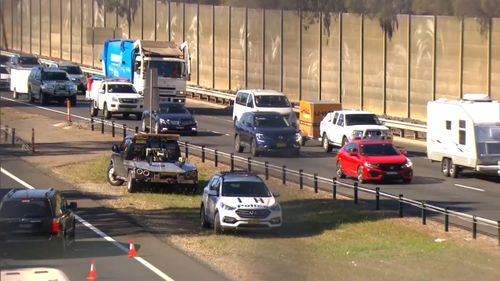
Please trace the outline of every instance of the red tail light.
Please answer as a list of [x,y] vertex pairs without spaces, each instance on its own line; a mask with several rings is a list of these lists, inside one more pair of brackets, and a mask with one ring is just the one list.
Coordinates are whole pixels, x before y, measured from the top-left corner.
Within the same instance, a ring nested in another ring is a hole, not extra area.
[[52,227],[51,230],[52,228],[51,234],[55,235],[59,233],[60,229],[60,228],[59,220],[57,219],[53,219],[52,223]]

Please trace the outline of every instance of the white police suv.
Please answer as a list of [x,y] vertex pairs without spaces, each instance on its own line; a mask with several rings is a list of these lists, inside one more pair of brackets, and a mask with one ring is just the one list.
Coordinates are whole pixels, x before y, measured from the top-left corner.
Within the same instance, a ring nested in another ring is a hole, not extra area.
[[282,214],[281,207],[275,198],[279,196],[278,192],[272,194],[261,178],[256,175],[246,172],[237,171],[235,172],[223,172],[212,177],[212,178],[204,189],[200,211],[201,226],[207,228],[212,225],[215,233],[220,234],[227,229],[250,228],[273,228],[280,227],[282,223]]

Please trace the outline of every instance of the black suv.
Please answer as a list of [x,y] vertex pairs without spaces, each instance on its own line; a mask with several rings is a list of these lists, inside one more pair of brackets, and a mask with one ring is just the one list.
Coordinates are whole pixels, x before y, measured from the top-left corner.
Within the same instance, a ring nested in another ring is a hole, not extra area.
[[30,242],[38,243],[43,242],[55,243],[61,252],[64,252],[69,245],[75,240],[75,216],[73,213],[77,206],[76,202],[67,203],[66,199],[62,196],[60,192],[51,188],[47,190],[35,189],[13,189],[5,195],[0,203],[0,248],[4,249],[5,244],[24,244]]
[[37,98],[43,106],[51,100],[56,100],[60,103],[62,103],[69,99],[72,106],[76,106],[77,96],[77,86],[69,79],[68,74],[64,71],[56,68],[34,67],[31,71],[28,81],[28,94],[30,102],[33,102]]

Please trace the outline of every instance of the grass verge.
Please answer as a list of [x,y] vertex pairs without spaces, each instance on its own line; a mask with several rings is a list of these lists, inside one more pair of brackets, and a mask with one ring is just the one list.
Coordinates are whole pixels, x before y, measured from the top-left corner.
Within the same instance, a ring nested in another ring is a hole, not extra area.
[[[500,280],[500,251],[496,248],[477,247],[481,242],[465,242],[462,236],[453,237],[434,229],[432,222],[426,227],[420,226],[417,218],[394,219],[382,212],[375,212],[352,206],[352,202],[343,200],[332,201],[326,193],[315,194],[307,190],[301,191],[290,186],[284,186],[278,181],[271,179],[267,183],[274,191],[280,191],[285,223],[280,230],[273,232],[252,232],[248,231],[219,236],[215,235],[209,230],[201,230],[198,225],[198,210],[201,199],[199,195],[191,196],[175,194],[150,193],[128,194],[122,187],[108,203],[117,208],[131,211],[137,215],[152,229],[157,230],[165,238],[191,254],[206,261],[236,280],[471,280],[481,276],[480,280]],[[61,167],[56,172],[60,174],[74,173],[69,179],[77,184],[100,183],[100,192],[105,193],[115,189],[106,184],[106,168],[110,158],[100,157],[94,161]],[[216,170],[208,163],[202,163],[194,157],[191,161],[199,166],[201,186]],[[435,238],[446,238],[445,243],[436,243]]]

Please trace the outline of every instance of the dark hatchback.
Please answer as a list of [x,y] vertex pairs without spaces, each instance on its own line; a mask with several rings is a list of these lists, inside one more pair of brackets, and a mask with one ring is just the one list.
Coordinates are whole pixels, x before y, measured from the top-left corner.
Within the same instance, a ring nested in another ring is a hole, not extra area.
[[[186,107],[181,103],[164,103],[159,105],[159,110],[151,112],[152,132],[157,134],[164,133],[175,133],[191,135],[197,135],[197,123],[192,113],[186,109]],[[143,114],[143,118],[142,127],[143,131],[150,131],[149,124],[150,113],[146,110]]]
[[8,245],[24,245],[29,242],[33,246],[42,246],[49,245],[64,254],[65,249],[75,240],[75,216],[72,212],[76,210],[76,202],[68,204],[66,200],[59,191],[53,189],[43,190],[19,189],[14,189],[5,195],[0,203],[0,246],[3,250]]
[[300,152],[300,147],[299,143],[300,135],[296,127],[289,123],[288,119],[279,113],[275,112],[245,112],[240,119],[235,125],[235,151],[242,153],[245,148],[249,148],[252,155],[257,156],[262,153],[269,152],[285,152],[290,153],[295,156],[298,156]]

